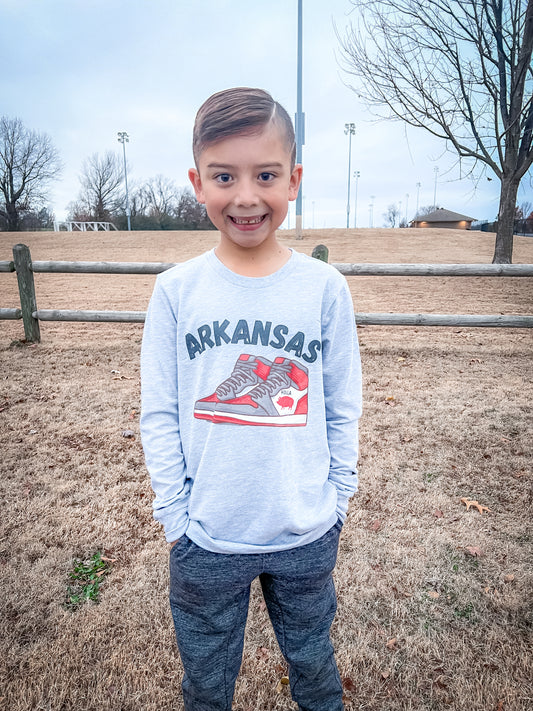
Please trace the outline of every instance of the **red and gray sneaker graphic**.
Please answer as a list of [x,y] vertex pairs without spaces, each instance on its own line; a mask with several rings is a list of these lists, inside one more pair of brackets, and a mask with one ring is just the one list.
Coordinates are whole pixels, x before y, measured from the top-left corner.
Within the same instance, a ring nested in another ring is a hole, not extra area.
[[200,419],[213,420],[216,406],[220,403],[228,400],[232,400],[246,394],[256,386],[266,380],[270,372],[271,362],[267,359],[246,354],[242,354],[237,361],[231,375],[218,386],[213,394],[195,402],[194,417]]
[[306,367],[287,358],[277,357],[272,364],[267,378],[256,386],[246,394],[236,398],[218,402],[215,408],[214,422],[258,426],[292,427],[297,426],[305,426],[307,422],[308,371]]

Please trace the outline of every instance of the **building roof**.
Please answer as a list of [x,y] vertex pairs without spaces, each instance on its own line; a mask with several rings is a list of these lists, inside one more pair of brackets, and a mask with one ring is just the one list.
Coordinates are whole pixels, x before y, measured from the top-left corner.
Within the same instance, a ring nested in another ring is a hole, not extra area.
[[470,217],[442,208],[438,208],[438,209],[425,215],[416,216],[412,222],[445,222],[468,221],[474,221],[475,218]]

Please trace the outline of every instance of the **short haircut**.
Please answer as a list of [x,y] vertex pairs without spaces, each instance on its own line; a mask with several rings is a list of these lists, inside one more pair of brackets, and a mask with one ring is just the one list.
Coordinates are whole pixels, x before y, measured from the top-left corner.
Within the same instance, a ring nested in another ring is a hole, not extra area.
[[229,137],[240,135],[250,135],[259,134],[268,125],[272,123],[279,128],[291,157],[291,171],[294,167],[296,154],[295,136],[293,124],[286,110],[267,92],[258,88],[237,87],[218,92],[209,97],[198,110],[193,131],[193,154],[196,165],[198,167],[200,155],[205,148]]

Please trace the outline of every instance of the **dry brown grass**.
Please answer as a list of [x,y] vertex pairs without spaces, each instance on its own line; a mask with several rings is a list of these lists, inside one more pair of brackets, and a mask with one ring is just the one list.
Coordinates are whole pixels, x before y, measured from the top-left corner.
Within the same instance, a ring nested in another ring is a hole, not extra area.
[[[337,572],[339,611],[333,630],[341,672],[346,684],[346,709],[389,710],[526,711],[533,703],[531,564],[532,471],[531,466],[531,332],[525,330],[367,327],[359,329],[365,381],[365,413],[361,425],[361,487],[344,528]],[[0,708],[6,711],[180,711],[180,662],[175,649],[167,600],[167,549],[158,525],[151,519],[151,492],[139,442],[121,436],[124,429],[138,431],[140,326],[119,324],[41,324],[42,345],[21,345],[22,323],[0,321],[0,434],[2,445],[2,541],[0,549],[2,640],[0,648]],[[532,313],[532,279],[373,278],[349,278],[357,311]],[[479,233],[398,230],[332,230],[309,232],[300,243],[284,232],[281,239],[307,253],[320,241],[330,246],[330,261],[445,262],[490,262],[493,236]],[[180,261],[215,244],[214,233],[0,234],[0,259],[10,259],[12,244],[20,240],[30,245],[34,259]],[[283,665],[257,588],[251,603],[244,662],[234,701],[237,711],[278,711],[294,708],[285,692],[275,693]],[[145,309],[154,278],[139,276],[36,275],[39,307]],[[73,558],[90,556],[98,548],[116,561],[103,584],[101,602],[70,612],[63,607]],[[0,273],[0,306],[17,306],[15,276]],[[533,262],[533,240],[516,240],[515,261]],[[460,503],[464,496],[492,509],[483,514]]]

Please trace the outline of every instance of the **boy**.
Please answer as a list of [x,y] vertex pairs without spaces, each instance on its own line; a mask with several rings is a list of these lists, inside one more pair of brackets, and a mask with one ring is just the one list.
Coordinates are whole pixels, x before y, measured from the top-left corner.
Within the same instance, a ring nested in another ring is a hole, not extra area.
[[339,711],[343,708],[341,683],[328,633],[337,607],[332,577],[340,532],[350,497],[357,488],[357,423],[361,409],[360,363],[351,298],[345,280],[333,267],[291,250],[277,240],[276,231],[286,216],[289,200],[296,200],[303,168],[295,163],[294,131],[288,114],[268,93],[257,89],[236,88],[214,94],[202,105],[196,117],[193,141],[195,168],[188,171],[196,196],[221,234],[217,248],[159,275],[147,314],[142,351],[142,406],[141,429],[146,461],[155,494],[154,517],[163,524],[167,540],[173,544],[170,553],[170,602],[184,673],[182,688],[186,711],[230,711],[242,654],[251,580],[259,577],[267,607],[281,649],[288,663],[292,696],[302,711]]

